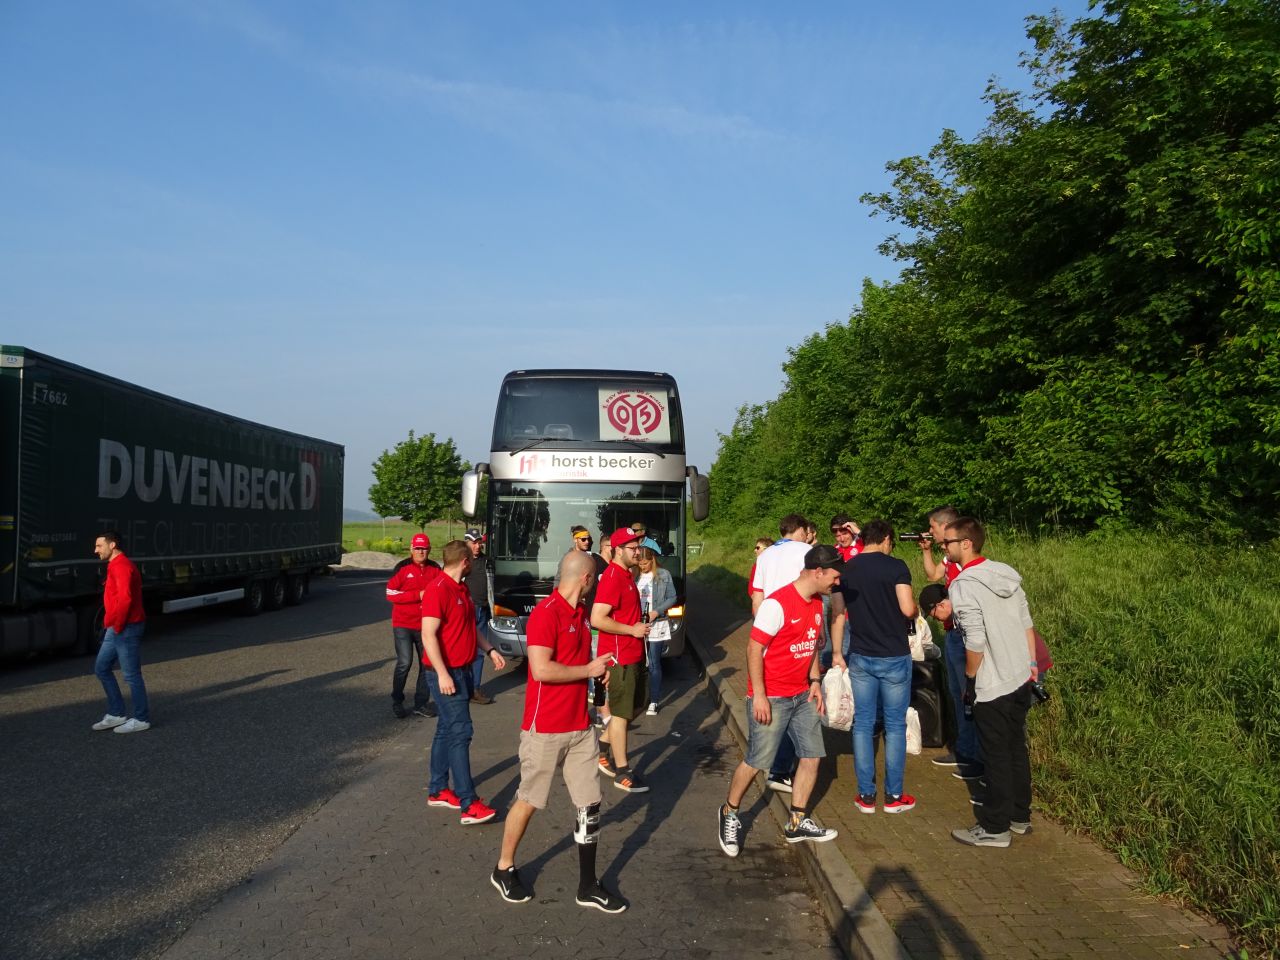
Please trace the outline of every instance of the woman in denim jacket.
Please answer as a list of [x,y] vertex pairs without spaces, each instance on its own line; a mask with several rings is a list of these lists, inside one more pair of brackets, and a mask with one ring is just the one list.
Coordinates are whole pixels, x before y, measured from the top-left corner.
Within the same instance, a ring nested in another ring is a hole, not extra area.
[[[653,539],[645,538],[640,553],[636,580],[642,606],[647,613],[647,622],[653,623],[661,618],[675,602],[676,594],[671,574],[657,562],[661,550]],[[656,715],[660,697],[662,673],[662,656],[665,640],[647,642],[647,660],[649,679],[650,702],[646,713],[650,716]]]

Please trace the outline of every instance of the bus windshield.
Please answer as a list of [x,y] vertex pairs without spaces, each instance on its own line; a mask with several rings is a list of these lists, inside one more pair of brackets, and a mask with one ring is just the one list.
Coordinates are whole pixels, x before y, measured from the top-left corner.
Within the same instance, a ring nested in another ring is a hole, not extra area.
[[595,540],[595,548],[616,529],[639,522],[645,525],[648,535],[662,547],[661,564],[682,582],[685,532],[684,485],[677,483],[594,483],[493,481],[490,490],[492,520],[488,550],[496,581],[547,585],[555,578],[560,560],[572,546],[571,528],[576,525],[585,526]]
[[506,380],[503,385],[498,404],[491,449],[495,451],[518,451],[535,445],[568,447],[586,445],[601,449],[615,444],[622,448],[642,446],[655,452],[684,454],[682,419],[676,387],[670,379],[638,381],[615,375],[601,378],[537,377]]

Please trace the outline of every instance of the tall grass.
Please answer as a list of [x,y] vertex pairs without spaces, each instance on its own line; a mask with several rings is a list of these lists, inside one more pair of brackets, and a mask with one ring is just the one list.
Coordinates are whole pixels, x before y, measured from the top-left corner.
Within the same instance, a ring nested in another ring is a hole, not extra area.
[[[1153,891],[1179,896],[1223,920],[1249,944],[1272,956],[1280,948],[1280,545],[1204,544],[1140,533],[1103,538],[1039,539],[997,534],[984,552],[1022,572],[1033,615],[1057,662],[1047,681],[1054,698],[1032,713],[1030,725],[1037,806],[1066,825],[1089,833],[1143,876]],[[690,557],[694,579],[742,598],[756,530],[706,541],[701,557]],[[917,547],[903,543],[896,551],[912,568],[918,592],[924,581]]]

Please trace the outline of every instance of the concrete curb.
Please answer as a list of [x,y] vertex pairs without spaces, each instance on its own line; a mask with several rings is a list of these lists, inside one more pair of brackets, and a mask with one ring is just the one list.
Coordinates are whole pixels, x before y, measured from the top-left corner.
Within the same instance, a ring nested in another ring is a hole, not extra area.
[[[833,844],[800,843],[795,845],[807,878],[815,890],[834,937],[843,952],[853,960],[912,960],[910,955],[847,862]],[[742,716],[742,702],[733,691],[696,630],[687,634],[688,648],[703,670],[707,692],[712,696],[726,725],[745,754],[747,742]],[[766,790],[769,795],[768,808],[781,829],[788,820],[788,805],[779,794]]]

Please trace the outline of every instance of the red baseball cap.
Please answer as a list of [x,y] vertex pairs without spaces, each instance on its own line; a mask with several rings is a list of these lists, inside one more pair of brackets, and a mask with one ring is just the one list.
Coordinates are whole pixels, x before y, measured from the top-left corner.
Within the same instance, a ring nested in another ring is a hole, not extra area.
[[628,527],[624,527],[614,531],[610,538],[610,547],[615,549],[624,545],[640,540],[644,535]]
[[413,536],[411,543],[411,548],[421,548],[429,550],[431,546],[429,537],[424,533],[420,533]]

